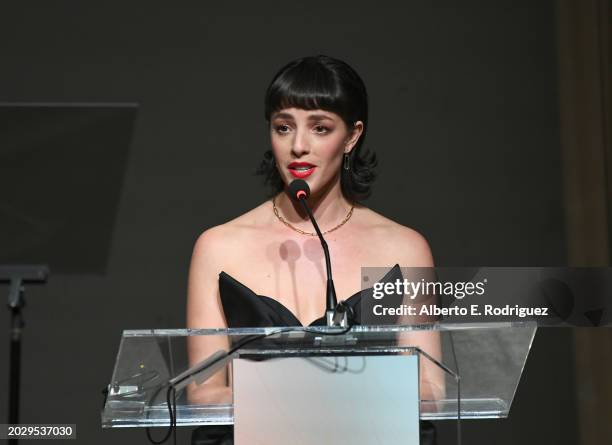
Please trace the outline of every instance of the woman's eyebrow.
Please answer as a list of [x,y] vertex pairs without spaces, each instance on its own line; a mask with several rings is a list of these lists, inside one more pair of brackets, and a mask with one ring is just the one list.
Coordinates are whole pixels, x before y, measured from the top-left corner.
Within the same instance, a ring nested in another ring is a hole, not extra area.
[[283,119],[294,120],[294,118],[291,114],[283,112],[280,112],[273,115],[273,119]]
[[312,121],[315,120],[317,121],[322,120],[329,120],[333,121],[333,117],[332,119],[330,116],[323,114],[313,114],[308,116],[308,119]]
[[[328,115],[324,114],[312,114],[308,116],[308,120],[313,121],[328,120],[333,121],[334,119]],[[295,120],[294,116],[289,113],[283,112],[279,112],[275,114],[274,114],[272,118],[274,121],[274,119],[278,119]]]

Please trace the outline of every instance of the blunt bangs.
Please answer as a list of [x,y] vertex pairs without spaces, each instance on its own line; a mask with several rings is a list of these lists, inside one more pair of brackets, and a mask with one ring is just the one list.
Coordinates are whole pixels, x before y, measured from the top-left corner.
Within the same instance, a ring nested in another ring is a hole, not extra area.
[[[268,122],[273,113],[285,108],[297,108],[307,110],[319,109],[337,113],[350,128],[356,121],[360,120],[367,124],[367,100],[364,104],[361,98],[366,98],[365,89],[359,91],[358,84],[362,83],[355,72],[347,65],[326,56],[319,56],[300,59],[291,63],[279,71],[270,85],[266,94],[265,107],[265,117]],[[340,77],[340,69],[345,70],[345,80]]]

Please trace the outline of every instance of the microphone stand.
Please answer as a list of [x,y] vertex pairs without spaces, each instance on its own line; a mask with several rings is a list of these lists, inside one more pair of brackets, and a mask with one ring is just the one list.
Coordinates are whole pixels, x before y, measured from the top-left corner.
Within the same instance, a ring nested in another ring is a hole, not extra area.
[[328,246],[309,207],[306,202],[306,197],[303,193],[299,198],[299,200],[310,219],[320,240],[324,253],[326,265],[327,280],[326,299],[326,321],[328,327],[335,326],[345,327],[348,325],[347,314],[346,310],[344,310],[344,305],[341,305],[343,310],[339,311],[336,310],[338,305],[333,281],[330,256]]

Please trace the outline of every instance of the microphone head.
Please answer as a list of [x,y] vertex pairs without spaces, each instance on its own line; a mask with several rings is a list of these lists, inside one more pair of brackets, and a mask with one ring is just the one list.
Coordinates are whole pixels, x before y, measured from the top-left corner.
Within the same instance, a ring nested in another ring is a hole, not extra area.
[[308,198],[310,195],[310,187],[308,187],[308,183],[302,179],[294,179],[289,186],[289,196],[293,199],[298,201],[303,198]]

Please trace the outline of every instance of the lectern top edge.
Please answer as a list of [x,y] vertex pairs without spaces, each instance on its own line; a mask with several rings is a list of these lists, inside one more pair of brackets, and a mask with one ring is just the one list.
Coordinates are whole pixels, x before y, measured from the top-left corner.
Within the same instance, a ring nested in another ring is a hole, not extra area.
[[[158,329],[124,330],[123,337],[148,337],[171,336],[212,335],[250,335],[271,334],[279,329],[292,328],[292,332],[313,333],[324,333],[342,330],[342,328],[329,328],[325,326],[299,327],[279,327],[251,328],[225,328],[203,329]],[[513,322],[489,322],[467,323],[437,323],[406,325],[354,325],[350,332],[356,333],[377,332],[403,332],[426,331],[456,331],[482,329],[525,328],[537,328],[537,322],[533,321]]]

